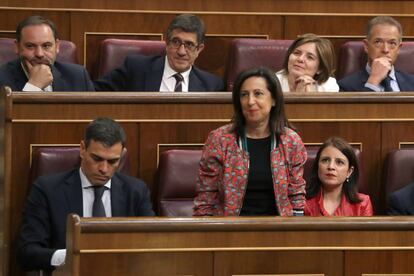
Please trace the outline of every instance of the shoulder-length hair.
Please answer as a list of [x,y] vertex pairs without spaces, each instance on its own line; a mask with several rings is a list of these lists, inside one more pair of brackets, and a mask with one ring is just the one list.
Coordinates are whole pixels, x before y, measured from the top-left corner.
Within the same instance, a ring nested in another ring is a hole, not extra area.
[[306,192],[306,198],[312,198],[318,194],[321,188],[322,184],[318,176],[319,162],[322,151],[329,146],[335,147],[337,149],[343,154],[348,158],[349,168],[353,167],[353,171],[351,175],[348,180],[343,183],[342,190],[345,195],[348,202],[353,203],[357,203],[362,201],[357,195],[358,191],[357,183],[359,176],[359,167],[357,158],[355,153],[355,149],[350,145],[344,139],[337,137],[332,137],[327,139],[319,149],[316,157],[312,167],[311,175],[309,183],[307,183]]
[[288,67],[289,57],[298,47],[307,43],[315,43],[316,49],[317,54],[319,59],[319,65],[318,72],[313,77],[319,84],[323,83],[327,81],[329,77],[334,76],[336,66],[336,62],[335,53],[333,46],[329,39],[322,38],[312,33],[308,33],[300,36],[292,43],[288,49],[287,53],[284,60],[283,67],[285,73],[289,74]]
[[266,81],[267,87],[271,94],[272,99],[275,101],[275,105],[270,109],[269,126],[270,132],[278,137],[285,132],[284,127],[291,127],[285,114],[284,107],[284,96],[279,82],[274,72],[267,68],[263,67],[258,68],[255,68],[244,71],[237,76],[233,87],[232,98],[234,113],[232,121],[233,123],[233,130],[240,135],[244,135],[244,132],[246,121],[243,114],[240,99],[241,88],[244,82],[249,78],[254,77],[258,77],[262,78]]

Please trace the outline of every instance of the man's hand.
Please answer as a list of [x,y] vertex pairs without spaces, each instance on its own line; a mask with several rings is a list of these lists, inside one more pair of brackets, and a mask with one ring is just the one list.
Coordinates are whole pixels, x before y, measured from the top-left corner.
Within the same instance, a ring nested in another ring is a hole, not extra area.
[[392,66],[391,60],[387,57],[380,57],[373,60],[371,66],[371,73],[367,81],[367,83],[369,83],[378,86],[384,78],[388,75],[391,70]]
[[28,61],[26,59],[25,64],[26,62],[26,67],[28,70],[29,78],[28,82],[33,85],[42,89],[43,89],[49,85],[53,82],[53,76],[51,71],[51,67],[48,65],[42,64],[38,64],[34,66]]

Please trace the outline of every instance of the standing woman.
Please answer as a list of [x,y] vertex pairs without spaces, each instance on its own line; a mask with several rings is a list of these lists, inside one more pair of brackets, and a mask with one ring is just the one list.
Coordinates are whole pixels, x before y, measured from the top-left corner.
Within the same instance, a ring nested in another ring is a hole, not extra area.
[[283,65],[283,69],[276,74],[281,84],[283,92],[339,92],[339,87],[336,80],[333,76],[335,68],[335,53],[331,42],[327,39],[319,37],[314,34],[309,33],[298,37],[291,45],[288,49]]
[[279,84],[273,72],[265,68],[258,68],[243,72],[238,76],[233,89],[232,97],[234,112],[232,123],[221,127],[211,132],[205,143],[202,155],[197,183],[194,211],[195,216],[226,216],[269,215],[274,216],[279,215],[284,216],[303,215],[305,199],[305,182],[303,178],[303,167],[307,157],[306,150],[299,135],[291,129],[285,114],[283,95]]
[[324,142],[318,151],[317,155],[312,168],[311,178],[307,186],[305,215],[310,216],[373,216],[373,210],[369,195],[357,193],[357,181],[359,177],[359,168],[354,149],[344,139],[333,137]]

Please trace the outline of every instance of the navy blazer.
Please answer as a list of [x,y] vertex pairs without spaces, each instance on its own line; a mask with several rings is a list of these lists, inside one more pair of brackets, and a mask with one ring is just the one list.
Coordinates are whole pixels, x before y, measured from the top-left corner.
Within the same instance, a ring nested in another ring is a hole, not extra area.
[[388,199],[388,203],[387,207],[388,207],[387,213],[390,215],[414,215],[414,183],[412,183],[394,192],[390,195]]
[[[51,258],[56,249],[66,249],[66,219],[68,214],[73,213],[83,216],[83,202],[81,181],[78,168],[73,170],[51,175],[42,176],[37,179],[33,185],[23,215],[23,219],[18,242],[18,259],[24,269],[29,270],[42,269],[46,271],[50,271],[54,269],[50,264]],[[154,216],[150,197],[150,193],[145,183],[139,179],[116,172],[112,178],[111,183],[111,209],[113,217],[136,216]]]
[[[53,91],[94,91],[94,87],[88,73],[83,66],[77,65],[78,64],[63,63],[56,61],[51,68],[53,76],[53,81],[52,85]],[[14,91],[21,91],[27,82],[28,80],[22,68],[20,59],[16,59],[5,64],[0,67],[0,86],[7,85]]]
[[[341,91],[348,92],[354,91],[359,92],[371,92],[374,91],[364,86],[370,76],[366,70],[361,70],[346,77],[337,82]],[[414,91],[414,75],[409,74],[396,70],[395,69],[395,74],[397,82],[401,91]]]
[[[165,56],[155,56],[131,55],[126,58],[122,66],[112,71],[101,79],[94,81],[96,91],[147,91],[152,92],[159,91],[164,70],[165,60]],[[192,66],[189,77],[189,91],[195,92],[216,91],[220,91],[224,90],[224,83],[220,78],[208,72],[199,69],[195,66]]]

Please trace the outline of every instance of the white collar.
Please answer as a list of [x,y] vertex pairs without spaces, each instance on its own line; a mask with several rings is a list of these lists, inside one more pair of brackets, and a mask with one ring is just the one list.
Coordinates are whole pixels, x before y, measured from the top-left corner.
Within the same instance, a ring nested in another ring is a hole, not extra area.
[[[173,78],[174,75],[178,73],[179,72],[177,72],[171,68],[168,61],[168,57],[166,55],[165,59],[164,74],[164,75],[167,78]],[[185,71],[180,73],[183,77],[183,81],[186,85],[188,83],[189,75],[192,68],[192,66],[187,70]]]
[[[394,66],[392,66],[392,67],[389,74],[388,75],[392,80],[396,80],[395,71]],[[369,64],[367,62],[366,66],[366,70],[368,73],[369,75],[371,72],[371,68]]]
[[[82,168],[79,168],[79,172],[81,181],[82,189],[91,187],[93,186],[88,179],[84,173],[83,174]],[[103,185],[106,186],[110,191],[111,185],[111,179],[110,179]]]

